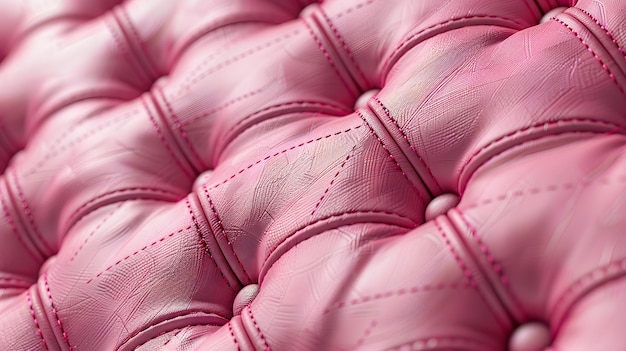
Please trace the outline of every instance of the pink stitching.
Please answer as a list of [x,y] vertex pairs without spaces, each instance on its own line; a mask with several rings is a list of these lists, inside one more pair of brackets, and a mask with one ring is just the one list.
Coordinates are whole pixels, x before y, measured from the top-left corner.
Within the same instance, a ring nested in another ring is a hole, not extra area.
[[400,132],[404,139],[407,143],[411,149],[419,159],[422,164],[426,169],[429,175],[433,180],[438,189],[441,190],[441,187],[439,183],[431,170],[421,155],[417,152],[416,148],[412,145],[407,135],[404,131],[400,126],[396,119],[391,115],[390,111],[381,101],[376,95],[373,99],[378,103],[385,113],[387,117],[391,120]]
[[506,288],[510,292],[510,281],[504,271],[502,267],[497,261],[486,245],[478,235],[477,236],[476,230],[469,222],[466,217],[464,213],[461,209],[457,208],[457,211],[462,221],[469,230],[471,236],[476,242],[480,248],[481,251],[491,266],[493,271],[499,276],[501,281]]
[[41,329],[34,310],[33,305],[30,294],[30,290],[26,292],[27,301],[30,311],[30,313],[32,317],[37,330],[37,334],[40,336],[42,344],[44,345],[45,350],[49,350],[48,347],[47,343],[44,337],[43,333]]
[[265,347],[265,351],[271,351],[271,349],[266,340],[262,332],[257,324],[252,312],[251,307],[250,308],[249,304],[247,308],[250,316],[250,318],[253,323],[257,332]]
[[319,11],[337,38],[348,55],[355,68],[359,74],[366,84],[370,85],[370,83],[361,69],[355,57],[344,39],[341,35],[336,27],[331,20],[321,8]]
[[[159,138],[166,149],[170,156],[182,171],[189,176],[193,176],[193,174],[190,174],[188,170],[184,167],[178,158],[175,154],[170,145],[166,139],[162,131],[149,109],[144,99],[142,99],[142,104],[153,126],[154,127]],[[156,101],[154,104],[156,105]]]
[[206,185],[203,186],[204,193],[209,203],[212,212],[214,216],[217,221],[218,227],[224,236],[227,242],[227,244],[233,254],[233,256],[240,267],[242,269],[245,276],[248,281],[251,282],[253,281],[249,275],[241,261],[240,261],[232,244],[230,240],[227,235],[221,219],[211,198],[208,192]]
[[298,106],[311,105],[321,107],[325,107],[333,109],[341,110],[342,112],[349,113],[350,111],[343,109],[342,106],[321,102],[310,101],[292,101],[268,106],[264,108],[254,112],[241,119],[230,128],[227,132],[230,132],[243,123],[247,120],[253,117],[272,109],[275,109],[288,106]]
[[87,207],[105,197],[121,193],[138,191],[141,192],[149,192],[163,194],[167,194],[177,196],[178,194],[170,191],[157,188],[141,187],[132,187],[128,188],[124,188],[115,190],[105,193],[99,195],[95,197],[84,203],[75,210],[72,213],[69,217],[68,223],[65,224],[69,226],[69,222],[83,210]]
[[314,32],[310,25],[306,21],[302,21],[308,29],[310,34],[322,52],[328,62],[333,69],[340,80],[346,89],[346,91],[351,93],[352,90],[348,82],[344,78],[341,74],[339,68],[335,64],[330,55],[318,37]]
[[303,146],[325,139],[355,130],[360,128],[363,125],[359,125],[348,129],[313,139],[307,141],[290,147],[282,150],[271,155],[268,155],[261,159],[260,159],[244,168],[241,168],[238,172],[234,173],[228,178],[221,182],[211,186],[207,189],[210,190],[215,189],[225,184],[234,178],[238,175],[243,173],[247,170],[261,163],[279,155]]
[[187,325],[187,326],[180,328],[171,336],[173,337],[168,338],[163,345],[163,346],[167,346],[171,340],[172,340],[178,336],[183,330],[191,326],[192,325]]
[[[201,311],[189,311],[188,313],[181,315],[176,315],[170,318],[163,320],[157,321],[157,322],[142,329],[141,328],[136,330],[125,338],[126,342],[136,336],[140,333],[145,332],[159,326],[166,322],[173,320],[177,318],[186,317],[190,315],[194,315],[201,314],[210,316],[214,316],[216,315],[224,319],[228,319],[227,318],[218,314]],[[138,345],[134,350],[139,347],[165,334],[169,333],[173,331],[178,330],[178,331],[172,338],[177,335],[184,329],[195,326],[222,326],[220,325],[198,323],[200,324],[188,324],[182,327],[178,328],[173,328],[167,331],[160,333],[156,336]]]
[[192,143],[188,136],[187,132],[184,127],[181,123],[180,120],[167,99],[162,89],[157,89],[161,95],[162,99],[165,104],[168,111],[173,120],[176,127],[179,131],[185,142],[189,148],[189,149],[200,163],[203,168],[206,167],[202,163],[202,157],[198,153]]
[[356,346],[362,346],[365,341],[366,338],[370,335],[372,331],[377,325],[377,321],[375,320],[373,320],[370,324],[365,330],[363,334],[357,341]]
[[458,253],[445,233],[445,232],[438,222],[439,221],[434,221],[435,224],[438,231],[441,235],[446,245],[452,254],[457,263],[460,267],[463,273],[467,279],[469,284],[474,288],[476,288],[477,284],[471,271],[467,266]]
[[[248,50],[240,54],[230,58],[208,69],[200,74],[196,73],[202,66],[206,64],[206,60],[195,68],[192,72],[189,77],[185,79],[186,83],[182,83],[179,93],[183,90],[188,89],[200,80],[220,69],[238,61],[257,52],[270,47],[292,36],[299,34],[299,30],[295,30],[291,32]],[[211,55],[207,60],[215,56],[216,55]]]
[[[149,50],[146,49],[145,43],[142,39],[137,30],[135,26],[132,22],[125,8],[120,6],[119,5],[118,10],[125,19],[127,25],[130,29],[131,35],[139,46],[139,50],[143,59],[144,59],[147,64],[149,72],[147,72],[150,80],[154,80],[159,74],[155,68],[154,64],[151,60],[148,54]],[[121,20],[119,23],[122,24]],[[119,27],[123,28],[122,26]]]
[[597,54],[580,35],[572,28],[567,24],[561,20],[554,17],[550,19],[561,24],[567,28],[571,33],[575,35],[578,39],[585,47],[594,57],[601,65],[603,69],[609,76],[620,92],[626,97],[626,93],[617,80],[615,76],[602,60]]
[[223,279],[227,284],[233,291],[237,292],[237,289],[231,285],[218,265],[213,256],[210,249],[208,244],[204,238],[201,232],[197,219],[194,214],[190,204],[189,199],[186,199],[186,205],[196,230],[196,232],[199,238],[199,241],[202,247],[206,252],[217,269]]
[[3,209],[4,215],[12,230],[18,240],[23,246],[30,256],[37,262],[42,262],[42,259],[34,254],[27,245],[23,238],[20,234],[18,230],[17,226],[7,206],[4,195],[4,193],[0,188],[0,202]]
[[31,285],[31,281],[25,279],[17,278],[0,277],[0,281],[12,282],[19,283],[24,283],[28,285]]
[[384,150],[388,153],[390,160],[395,163],[396,166],[401,173],[408,182],[420,199],[424,205],[427,202],[422,195],[418,189],[410,179],[399,163],[396,159],[391,153],[383,141],[378,135],[370,124],[366,120],[364,116],[361,111],[358,111],[358,114],[368,127],[373,135],[382,146]]
[[100,228],[107,220],[124,204],[123,202],[118,204],[115,208],[104,217],[98,224],[87,236],[75,252],[71,258],[70,261],[71,262],[74,260],[77,255],[88,241]]
[[403,288],[393,291],[388,291],[384,293],[380,293],[350,300],[338,301],[324,311],[324,315],[332,311],[369,302],[410,294],[415,294],[423,292],[438,291],[449,289],[465,289],[473,286],[468,282],[462,284],[456,283],[444,284],[442,283],[434,285],[415,286],[408,288]]
[[[112,37],[114,45],[115,45],[116,49],[120,51],[123,57],[125,57],[128,63],[132,64],[134,60],[132,53],[130,51],[130,47],[127,41],[123,40],[116,29],[119,29],[119,32],[123,32],[122,28],[118,19],[115,15],[110,16],[117,28],[114,28],[109,21],[103,21]],[[146,72],[140,72],[144,74]]]
[[117,261],[109,266],[104,270],[96,274],[95,278],[90,279],[85,283],[89,284],[96,278],[100,277],[104,273],[116,266],[145,250],[162,242],[174,236],[192,228],[192,226],[190,225],[186,227],[170,233],[164,236],[159,239],[154,241],[138,250]]
[[62,334],[64,340],[65,340],[66,344],[69,348],[69,351],[73,351],[74,349],[72,345],[71,345],[67,334],[60,319],[56,308],[53,302],[53,300],[50,289],[48,283],[47,274],[43,274],[43,279],[48,297],[50,301],[50,305],[52,309],[52,312],[54,316]]
[[601,29],[605,31],[605,32],[611,40],[613,44],[617,47],[618,51],[623,55],[624,59],[626,59],[626,53],[609,30],[603,25],[600,23],[598,19],[597,19],[588,12],[585,10],[581,8],[576,8],[585,14],[593,20]]
[[17,175],[13,174],[13,177],[16,189],[17,189],[23,211],[26,215],[31,226],[35,234],[41,242],[44,247],[49,250],[48,254],[55,252],[44,239],[35,222],[31,209],[27,200],[18,181]]
[[237,351],[241,351],[239,344],[234,334],[234,332],[232,326],[232,320],[227,323],[230,334],[235,345],[237,349]]
[[[564,125],[570,122],[588,122],[596,125],[612,127],[618,130],[623,130],[624,127],[608,122],[585,118],[569,118],[559,120],[546,122],[529,126],[521,129],[514,130],[493,140],[473,153],[464,163],[460,170],[459,174],[464,174],[465,170],[478,155],[490,147],[515,135],[521,133],[535,129],[544,129],[552,125]],[[566,131],[566,133],[572,133],[576,131]],[[557,134],[551,134],[547,136],[552,136]],[[580,131],[584,133],[589,131]],[[508,149],[503,151],[503,152],[508,151]],[[536,141],[537,139],[532,140]]]
[[212,109],[207,112],[195,116],[186,121],[180,123],[184,127],[194,122],[198,119],[202,118],[207,117],[228,107],[236,103],[256,95],[264,91],[268,87],[266,86],[250,92],[249,92],[237,97],[230,100],[221,105],[218,106]]
[[343,17],[343,16],[348,14],[355,10],[358,10],[362,8],[375,2],[377,0],[370,0],[360,3],[337,14],[336,14],[334,18],[337,19]]
[[340,166],[338,171],[336,172],[325,191],[323,193],[319,200],[314,207],[313,211],[311,212],[311,216],[313,216],[317,210],[323,200],[327,194],[337,178],[341,171],[344,167],[347,162],[350,158],[350,153],[345,159]]
[[402,49],[403,51],[405,45],[409,42],[425,32],[438,27],[442,27],[455,22],[472,19],[497,19],[502,20],[513,23],[517,25],[521,28],[525,27],[522,24],[515,20],[508,18],[500,16],[492,15],[467,15],[469,16],[458,17],[446,20],[446,21],[434,24],[427,27],[421,30],[410,36],[401,42],[387,58],[383,66],[382,72],[388,72],[390,68],[389,67],[392,61],[396,60],[396,56]]

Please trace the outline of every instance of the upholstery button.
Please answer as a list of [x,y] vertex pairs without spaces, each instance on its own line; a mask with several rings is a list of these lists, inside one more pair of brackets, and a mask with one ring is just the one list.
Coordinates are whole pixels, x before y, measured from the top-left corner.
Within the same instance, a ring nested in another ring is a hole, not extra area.
[[426,221],[431,220],[438,216],[447,212],[458,204],[460,200],[458,195],[449,193],[447,193],[438,196],[431,201],[428,205],[426,209],[425,216]]
[[241,289],[234,299],[233,306],[233,315],[235,316],[240,314],[242,310],[250,304],[256,297],[258,293],[259,289],[259,284],[250,284]]
[[363,93],[356,101],[354,106],[355,110],[361,108],[365,108],[370,99],[371,99],[381,90],[379,89],[372,89]]
[[519,326],[513,333],[510,339],[509,346],[509,351],[545,351],[551,343],[551,337],[549,328],[545,324],[537,322],[531,322]]
[[566,7],[558,7],[549,11],[540,19],[540,23],[544,23],[549,21],[551,18],[556,16],[563,12],[568,8]]
[[212,175],[213,171],[211,170],[207,170],[198,175],[195,181],[194,182],[192,190],[196,191],[200,190],[201,186],[209,181]]

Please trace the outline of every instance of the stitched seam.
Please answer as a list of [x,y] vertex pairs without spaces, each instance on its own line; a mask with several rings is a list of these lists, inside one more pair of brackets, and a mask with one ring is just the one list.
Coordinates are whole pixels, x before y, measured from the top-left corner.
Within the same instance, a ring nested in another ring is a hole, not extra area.
[[[604,279],[610,274],[609,270],[614,269],[617,271],[613,273],[620,273],[619,275],[626,273],[626,259],[622,259],[621,261],[610,263],[596,268],[583,275],[571,284],[568,287],[555,302],[551,315],[555,313],[561,309],[563,305],[571,295],[578,293],[579,294],[586,289],[595,290],[602,287],[605,282],[593,282],[593,277],[599,273],[603,276],[596,279],[599,280]],[[590,281],[589,283],[585,283],[585,281]]]
[[17,190],[23,212],[25,213],[33,231],[44,247],[49,250],[48,254],[54,251],[44,239],[36,224],[29,204],[23,192],[18,180],[17,175],[13,174],[14,183]]
[[358,73],[365,83],[369,85],[369,81],[361,69],[355,57],[347,44],[345,40],[341,35],[335,25],[322,9],[320,9],[320,13],[328,24],[337,39],[338,39]]
[[313,139],[307,141],[290,147],[282,150],[271,155],[267,155],[267,156],[254,162],[255,163],[250,163],[247,167],[241,168],[238,172],[234,173],[228,178],[219,183],[215,184],[208,188],[208,190],[212,190],[217,188],[227,183],[238,175],[243,173],[247,170],[259,164],[272,158],[290,151],[318,141],[349,132],[358,129],[363,125],[359,125],[348,129]]
[[192,220],[202,248],[206,252],[216,268],[220,275],[226,283],[233,291],[237,292],[237,289],[231,285],[218,265],[213,256],[210,249],[208,244],[204,238],[199,226],[197,219],[194,214],[190,204],[189,199],[186,199],[186,204],[187,208]]
[[[29,171],[24,177],[31,175],[41,168],[44,163],[68,149],[75,146],[91,137],[97,133],[114,124],[120,122],[133,116],[138,113],[135,110],[134,112],[108,121],[102,124],[95,128],[88,131],[84,134],[64,145],[60,148],[55,150],[54,147],[51,152],[46,153],[42,159],[36,164],[34,168]],[[72,127],[66,132],[57,139],[53,145],[57,145],[64,141],[76,128]]]
[[347,162],[350,159],[351,155],[349,154],[345,159],[340,166],[338,171],[335,174],[331,180],[328,186],[314,207],[313,211],[311,212],[311,216],[313,216],[318,209],[320,205],[332,186]]
[[438,221],[434,221],[435,227],[436,225],[437,230],[442,237],[445,243],[464,275],[467,279],[470,286],[476,289],[477,284],[473,275],[471,271],[453,246],[450,240],[441,226]]
[[357,340],[356,345],[358,347],[362,346],[365,341],[366,338],[370,335],[372,331],[377,325],[377,321],[375,320],[373,320],[370,324],[364,331],[362,336]]
[[[266,49],[292,36],[299,34],[299,30],[294,30],[294,31],[255,47],[218,64],[201,73],[197,73],[200,69],[200,68],[206,64],[206,60],[195,69],[193,70],[188,79],[185,79],[185,82],[181,84],[180,93],[183,90],[191,88],[191,86],[207,76],[219,70],[244,58],[264,49]],[[216,55],[211,55],[207,60],[214,57]]]
[[466,20],[475,19],[496,19],[505,21],[513,23],[520,27],[524,27],[522,24],[515,20],[504,17],[493,15],[467,15],[469,16],[458,17],[446,20],[446,21],[434,24],[427,27],[421,30],[410,36],[401,42],[387,58],[383,65],[383,72],[389,71],[389,66],[393,60],[395,60],[398,53],[404,49],[405,45],[409,42],[413,40],[417,37],[430,30],[434,29],[438,27],[443,27],[452,23]]
[[322,102],[310,101],[292,101],[273,105],[265,107],[248,115],[240,120],[230,128],[228,132],[230,132],[243,123],[247,120],[270,110],[279,108],[283,107],[294,106],[299,106],[303,107],[306,105],[311,105],[321,107],[326,107],[332,109],[336,109],[346,113],[351,111],[346,110],[341,106]]
[[439,190],[441,190],[441,187],[439,183],[431,170],[421,155],[417,152],[416,148],[412,145],[407,135],[404,131],[400,126],[396,119],[392,117],[390,110],[383,104],[379,98],[375,96],[373,99],[378,103],[385,113],[389,120],[393,122],[396,127],[400,132],[403,138],[406,142],[410,148],[418,158]]
[[175,154],[169,143],[166,139],[162,131],[148,107],[146,102],[142,98],[142,103],[147,114],[162,144],[166,149],[168,153],[173,160],[176,164],[185,174],[190,175],[189,173],[182,164]]
[[[137,192],[147,192],[172,195],[176,196],[177,194],[169,191],[156,188],[140,187],[133,187],[129,188],[126,188],[114,190],[106,193],[101,194],[95,197],[84,203],[75,210],[68,218],[75,218],[82,211],[87,207],[100,200],[103,198],[116,194],[139,191]],[[69,220],[68,222],[65,226],[69,225]],[[168,198],[163,200],[169,200]]]
[[352,90],[348,82],[344,78],[339,69],[335,64],[330,55],[319,38],[314,32],[310,25],[305,21],[303,22],[308,29],[310,34],[328,62],[333,69],[337,76],[339,78],[346,89],[346,91],[351,92]]
[[5,281],[10,283],[12,282],[20,284],[19,283],[25,284],[30,286],[33,283],[30,281],[25,279],[15,278],[0,277],[0,281]]
[[234,334],[234,332],[232,326],[232,320],[227,323],[227,324],[229,331],[230,334],[235,346],[236,346],[237,350],[237,351],[241,351],[239,344]]
[[[582,123],[587,122],[594,125],[607,126],[619,130],[623,130],[623,127],[613,123],[595,120],[587,118],[568,118],[570,119],[565,119],[547,122],[530,126],[512,131],[493,140],[473,153],[464,163],[460,170],[459,174],[463,174],[474,159],[487,149],[498,143],[506,141],[507,139],[511,139],[515,135],[535,129],[545,129],[553,125],[560,125],[564,126],[568,124],[574,125],[573,121]],[[575,133],[579,132],[588,133],[592,131],[565,131],[559,134]],[[537,141],[543,138],[553,136],[557,134],[550,134],[531,140],[533,141]],[[492,156],[490,159],[504,152],[509,151],[509,148]],[[529,141],[523,141],[518,146],[524,144]],[[603,131],[598,133],[604,133]]]
[[[124,35],[122,27],[119,20],[112,11],[111,18],[117,28],[114,28],[112,24],[107,21],[103,21],[109,32],[113,40],[113,43],[117,50],[121,52],[122,56],[126,59],[127,63],[131,65],[136,67],[135,63],[135,59],[133,55],[130,50],[131,49],[127,41],[120,37],[120,32]],[[142,75],[149,81],[149,77],[144,70],[139,70]],[[115,30],[119,28],[119,32]]]
[[373,301],[382,300],[405,295],[417,294],[424,292],[432,292],[453,289],[458,290],[472,287],[471,283],[467,282],[463,284],[455,283],[446,284],[442,283],[434,285],[429,285],[415,286],[408,288],[401,288],[397,290],[392,290],[385,292],[354,299],[341,301],[335,303],[324,311],[324,314],[330,313],[331,311],[354,306]]
[[30,313],[36,327],[37,333],[40,338],[42,343],[44,346],[45,350],[49,350],[47,343],[45,339],[34,310],[32,301],[30,293],[30,291],[26,291],[27,302],[29,307]]
[[240,261],[232,244],[224,228],[223,223],[209,194],[206,185],[203,186],[204,193],[209,203],[210,208],[217,222],[219,230],[221,231],[225,238],[228,246],[240,268],[242,269],[245,276],[248,281],[253,281],[249,275],[241,261]]
[[616,77],[609,68],[597,54],[589,45],[580,35],[580,34],[563,21],[554,17],[550,19],[559,23],[569,30],[573,34],[574,34],[577,38],[593,56],[598,62],[602,68],[609,76],[620,92],[626,97],[626,92],[619,83],[616,78]]
[[334,19],[337,19],[343,17],[343,16],[348,14],[355,10],[358,10],[362,8],[375,2],[377,0],[369,0],[358,4],[339,13],[335,15]]
[[[138,50],[142,57],[141,58],[146,62],[148,67],[146,69],[148,77],[152,80],[158,75],[154,64],[150,59],[144,40],[142,40],[135,26],[131,20],[125,8],[120,6],[119,6],[117,11],[113,12],[114,14],[118,12],[125,18],[127,26],[130,28],[130,34],[138,45]],[[123,22],[119,21],[120,25]],[[147,67],[141,67],[145,69]],[[119,27],[123,28],[122,26]]]
[[172,340],[178,336],[183,330],[192,326],[193,325],[187,325],[187,326],[180,328],[171,336],[173,337],[168,338],[163,345],[163,346],[167,346],[171,340]]
[[42,262],[42,258],[38,257],[33,253],[31,251],[24,240],[24,238],[20,235],[13,217],[9,211],[4,197],[4,193],[0,188],[0,202],[3,209],[4,215],[12,230],[18,240],[23,246],[30,256],[37,262]]
[[621,54],[623,55],[624,59],[626,59],[626,53],[622,47],[619,44],[616,39],[612,34],[604,25],[600,23],[598,19],[597,19],[588,12],[585,10],[581,8],[576,8],[579,10],[589,17],[590,18],[605,32]]
[[78,254],[83,248],[88,241],[100,228],[111,216],[119,210],[119,208],[125,203],[120,203],[100,221],[97,225],[87,236],[72,256],[70,260],[70,262],[74,261],[74,260]]
[[252,310],[250,306],[247,307],[250,317],[250,318],[257,332],[265,347],[265,351],[271,351],[271,349],[257,323],[253,315]]
[[184,127],[195,122],[198,119],[202,118],[207,117],[215,113],[225,109],[234,104],[241,101],[256,95],[264,91],[268,87],[266,86],[250,92],[244,94],[228,101],[223,104],[216,107],[209,111],[193,117],[186,121],[181,121],[181,126]]
[[184,127],[181,123],[180,120],[170,104],[162,90],[163,89],[157,89],[161,96],[163,100],[170,115],[174,121],[175,126],[179,131],[189,149],[196,158],[200,163],[203,169],[205,167],[202,163],[202,159],[193,145],[191,141],[188,136],[187,132]]
[[120,259],[114,263],[109,266],[105,269],[97,274],[94,278],[91,278],[85,283],[89,284],[95,279],[100,277],[101,275],[125,261],[135,256],[141,252],[145,251],[145,250],[165,241],[166,240],[174,236],[192,228],[192,226],[190,225],[186,227],[170,233],[164,236],[159,239],[154,241],[138,250]]
[[50,301],[50,305],[52,309],[52,312],[56,320],[56,322],[59,327],[62,334],[64,340],[69,349],[69,351],[73,351],[74,349],[72,345],[70,343],[69,338],[64,328],[59,316],[56,308],[54,304],[51,292],[49,286],[48,281],[47,274],[43,274],[43,279],[48,298]]
[[366,120],[364,116],[360,110],[356,112],[359,113],[358,114],[367,126],[372,134],[382,146],[389,156],[389,159],[393,162],[404,177],[408,182],[418,196],[422,202],[423,205],[427,203],[423,197],[420,192],[414,184],[410,179],[399,163],[389,150],[382,140],[378,135],[370,124]]

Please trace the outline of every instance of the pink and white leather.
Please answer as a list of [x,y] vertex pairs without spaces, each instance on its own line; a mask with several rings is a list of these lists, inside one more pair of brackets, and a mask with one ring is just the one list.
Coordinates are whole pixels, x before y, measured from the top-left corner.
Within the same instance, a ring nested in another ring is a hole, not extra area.
[[496,350],[533,351],[624,350],[626,315],[626,2],[618,0],[325,0],[127,0],[0,0],[0,295],[0,350]]

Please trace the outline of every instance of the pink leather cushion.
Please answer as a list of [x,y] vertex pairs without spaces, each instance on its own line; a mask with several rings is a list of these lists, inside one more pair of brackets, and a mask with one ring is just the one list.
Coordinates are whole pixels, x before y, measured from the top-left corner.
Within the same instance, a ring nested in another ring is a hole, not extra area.
[[55,0],[0,0],[0,168],[0,350],[499,350],[532,351],[624,350],[626,315],[626,142],[626,2],[618,0],[438,0],[328,0],[320,4],[307,0]]

